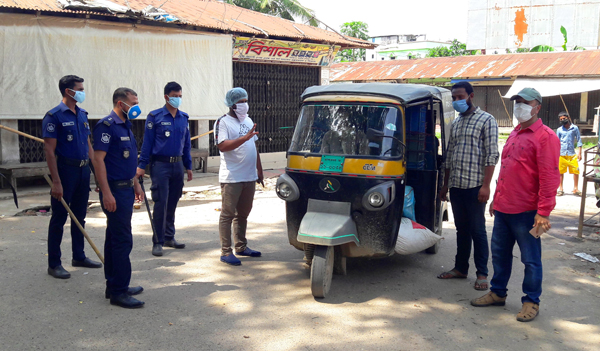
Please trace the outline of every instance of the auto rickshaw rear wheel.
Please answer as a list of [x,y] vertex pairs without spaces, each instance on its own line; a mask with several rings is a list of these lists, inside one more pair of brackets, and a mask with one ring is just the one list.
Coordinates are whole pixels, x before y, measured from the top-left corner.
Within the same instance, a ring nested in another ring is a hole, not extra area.
[[325,298],[330,289],[333,274],[334,262],[334,247],[330,246],[319,246],[321,245],[315,247],[313,261],[311,267],[311,290],[314,297],[319,298]]

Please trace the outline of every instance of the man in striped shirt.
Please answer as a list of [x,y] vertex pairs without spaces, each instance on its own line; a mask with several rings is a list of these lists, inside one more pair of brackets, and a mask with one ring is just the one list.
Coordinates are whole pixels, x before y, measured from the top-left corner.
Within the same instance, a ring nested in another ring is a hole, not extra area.
[[454,268],[439,275],[439,279],[466,278],[468,273],[471,248],[473,244],[477,279],[474,288],[478,290],[488,290],[487,276],[488,272],[487,264],[489,256],[489,250],[484,216],[486,204],[490,196],[490,186],[495,166],[499,159],[498,144],[498,127],[494,117],[473,104],[474,93],[471,84],[463,81],[456,84],[452,87],[453,108],[461,114],[453,121],[445,166],[445,175],[444,182],[440,195],[443,200],[447,200],[448,188],[457,232],[457,251]]

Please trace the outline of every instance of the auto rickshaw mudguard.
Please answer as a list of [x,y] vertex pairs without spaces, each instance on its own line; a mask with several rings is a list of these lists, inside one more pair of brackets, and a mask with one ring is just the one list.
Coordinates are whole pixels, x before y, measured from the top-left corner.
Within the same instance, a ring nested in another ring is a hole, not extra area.
[[298,242],[302,243],[327,246],[335,246],[353,242],[352,243],[359,245],[356,226],[350,215],[351,205],[349,202],[339,202],[308,199],[308,209],[301,222],[297,238]]

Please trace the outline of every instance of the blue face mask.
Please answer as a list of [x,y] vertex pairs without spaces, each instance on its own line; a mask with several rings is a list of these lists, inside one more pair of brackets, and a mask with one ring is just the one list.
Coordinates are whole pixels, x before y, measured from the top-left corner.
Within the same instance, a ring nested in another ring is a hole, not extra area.
[[141,109],[139,106],[139,105],[130,106],[127,104],[123,102],[126,106],[130,107],[127,113],[126,114],[128,118],[128,119],[132,120],[138,117],[141,113]]
[[85,92],[83,91],[75,91],[71,89],[68,90],[71,90],[74,94],[75,95],[71,97],[75,100],[75,101],[79,103],[83,103],[85,99]]
[[182,99],[181,97],[169,97],[169,101],[168,102],[172,107],[177,108],[181,105]]
[[454,109],[460,113],[462,113],[466,112],[469,108],[469,106],[466,99],[462,100],[459,100],[455,101],[454,100],[452,104]]

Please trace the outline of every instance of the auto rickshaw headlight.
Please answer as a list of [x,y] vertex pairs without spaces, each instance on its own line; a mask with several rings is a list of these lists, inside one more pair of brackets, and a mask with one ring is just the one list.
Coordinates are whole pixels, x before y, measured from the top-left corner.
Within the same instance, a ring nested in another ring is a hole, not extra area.
[[384,204],[385,200],[383,194],[382,194],[379,192],[372,192],[368,197],[369,204],[374,207],[380,207]]
[[299,199],[300,193],[299,189],[295,181],[287,174],[282,174],[278,179],[276,185],[276,192],[277,196],[283,200],[290,202],[295,201]]
[[282,197],[284,198],[288,198],[292,193],[292,190],[288,183],[281,183],[279,187],[277,189],[278,194]]

